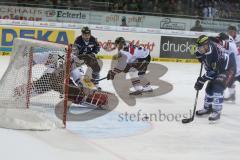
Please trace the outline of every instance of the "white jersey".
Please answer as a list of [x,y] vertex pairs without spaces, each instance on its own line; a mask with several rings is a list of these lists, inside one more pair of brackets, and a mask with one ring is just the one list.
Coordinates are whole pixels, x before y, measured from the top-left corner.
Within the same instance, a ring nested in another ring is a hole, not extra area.
[[59,57],[57,57],[58,55],[57,54],[53,54],[49,51],[47,52],[37,52],[33,54],[33,65],[38,64],[43,64],[46,68],[47,69],[43,72],[46,73],[53,73],[57,67],[56,61],[55,60]]
[[[58,61],[55,60],[58,59],[59,54],[55,53],[53,55],[52,51],[48,51],[46,52],[37,52],[33,54],[33,65],[39,64],[43,64],[46,68],[46,71],[45,69],[44,74],[50,73],[50,74],[54,72],[58,67]],[[71,55],[71,71],[70,75],[72,80],[76,82],[78,80],[83,76],[85,72],[83,70],[81,66],[77,66],[75,63],[80,60],[74,55]]]
[[142,47],[126,46],[124,49],[119,51],[118,54],[119,55],[118,62],[117,66],[115,68],[120,71],[124,70],[128,63],[129,64],[133,63],[138,59],[146,58],[150,53],[150,51],[149,50]]
[[240,75],[240,53],[238,48],[236,44],[236,42],[230,35],[229,37],[229,41],[228,39],[229,45],[229,51],[230,53],[234,53],[235,58],[236,62],[236,77]]

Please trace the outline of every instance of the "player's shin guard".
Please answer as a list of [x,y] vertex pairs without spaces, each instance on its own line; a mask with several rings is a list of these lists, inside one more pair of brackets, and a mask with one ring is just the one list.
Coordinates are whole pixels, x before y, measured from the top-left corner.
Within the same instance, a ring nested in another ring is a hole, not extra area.
[[142,86],[142,91],[145,92],[153,92],[153,90],[149,81],[145,76],[145,74],[137,74],[139,75],[140,83]]
[[135,91],[129,93],[129,95],[138,95],[142,94],[142,86],[141,86],[139,78],[132,78],[131,81],[133,86],[135,90]]
[[[99,79],[100,77],[99,72],[92,72],[92,79],[95,80]],[[94,81],[94,85],[96,86],[97,90],[101,90],[101,87],[99,87],[99,82],[98,81]]]
[[212,105],[213,99],[211,95],[208,95],[206,92],[204,102],[204,107],[201,109],[196,111],[196,115],[198,116],[207,115],[205,114],[210,114],[212,111]]
[[[92,79],[95,80],[99,79],[100,75],[99,76],[99,72],[93,72],[92,75]],[[98,84],[98,81],[97,81],[95,82],[94,83],[94,84]]]
[[214,121],[220,119],[221,112],[223,103],[223,93],[213,93],[213,97],[212,95],[213,99],[212,108],[212,112],[210,116],[209,115],[209,120],[212,121]]

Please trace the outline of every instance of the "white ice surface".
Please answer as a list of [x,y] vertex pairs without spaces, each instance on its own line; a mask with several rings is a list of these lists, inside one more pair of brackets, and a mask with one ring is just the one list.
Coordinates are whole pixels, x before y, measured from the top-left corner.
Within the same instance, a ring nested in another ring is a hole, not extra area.
[[[74,133],[68,130],[64,130],[60,129],[47,132],[37,132],[9,130],[5,129],[0,129],[0,154],[1,160],[70,160],[77,160],[81,159],[92,160],[170,160],[174,159],[181,160],[239,160],[240,148],[240,101],[239,99],[240,93],[239,83],[237,83],[237,99],[236,104],[224,104],[223,113],[220,121],[216,124],[209,124],[207,117],[203,118],[196,118],[193,123],[185,124],[175,121],[171,122],[165,121],[164,122],[156,121],[151,121],[151,128],[135,135],[111,138],[85,138],[79,134]],[[141,109],[143,113],[156,113],[159,109],[166,114],[187,114],[193,106],[195,96],[195,92],[193,86],[199,72],[200,64],[164,63],[160,63],[166,66],[169,70],[161,79],[170,82],[174,87],[170,93],[162,96],[143,99],[138,99],[135,107],[129,107],[122,100],[114,112],[118,113],[126,112],[133,113]],[[0,57],[0,78],[7,67],[9,57]],[[103,89],[114,92],[111,81],[104,80],[101,84]],[[106,60],[101,75],[105,77],[110,65],[110,61]],[[198,102],[198,108],[202,106],[204,92],[202,90]]]

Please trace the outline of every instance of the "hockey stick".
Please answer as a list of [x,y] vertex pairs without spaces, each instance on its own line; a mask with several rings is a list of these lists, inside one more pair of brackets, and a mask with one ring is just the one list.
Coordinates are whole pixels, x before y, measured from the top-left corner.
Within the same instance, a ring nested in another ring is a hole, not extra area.
[[108,77],[106,77],[99,79],[94,80],[89,78],[87,75],[86,77],[85,77],[82,79],[83,83],[87,88],[92,89],[95,87],[94,82],[98,82],[107,78]]
[[[192,117],[184,119],[182,119],[182,123],[189,123],[193,121],[195,116],[196,109],[199,92],[199,90],[197,90],[195,100],[194,106],[193,113]],[[203,63],[201,65],[199,77],[200,76],[202,75]]]
[[92,81],[97,82],[101,81],[108,78],[106,77],[102,77],[104,78],[94,80]]

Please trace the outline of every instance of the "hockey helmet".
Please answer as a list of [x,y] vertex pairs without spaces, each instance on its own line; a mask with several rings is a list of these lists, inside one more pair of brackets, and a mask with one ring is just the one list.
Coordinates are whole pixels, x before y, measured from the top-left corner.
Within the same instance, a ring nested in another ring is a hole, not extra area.
[[203,46],[203,45],[208,43],[209,41],[209,37],[205,35],[202,35],[198,37],[196,41],[197,46]]
[[124,38],[122,37],[117,37],[115,41],[115,45],[121,43],[125,44],[126,42]]
[[82,34],[91,34],[91,29],[90,31],[89,27],[86,26],[81,29]]
[[228,27],[228,31],[233,31],[237,32],[237,30],[236,26],[229,25],[231,26]]
[[218,37],[222,40],[229,40],[229,37],[226,33],[222,32],[220,33],[219,33]]

